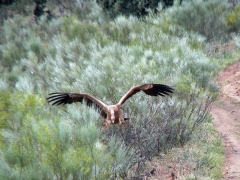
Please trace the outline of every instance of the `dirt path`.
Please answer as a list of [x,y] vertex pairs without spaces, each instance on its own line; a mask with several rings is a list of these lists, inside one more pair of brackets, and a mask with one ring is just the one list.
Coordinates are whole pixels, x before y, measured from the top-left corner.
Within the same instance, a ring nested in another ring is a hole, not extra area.
[[213,122],[215,126],[218,133],[219,133],[223,140],[225,152],[225,162],[223,168],[222,167],[223,176],[220,180],[240,180],[240,61],[230,66],[221,72],[218,77],[218,81],[221,88],[221,94],[218,100],[214,104],[211,113],[213,117]]

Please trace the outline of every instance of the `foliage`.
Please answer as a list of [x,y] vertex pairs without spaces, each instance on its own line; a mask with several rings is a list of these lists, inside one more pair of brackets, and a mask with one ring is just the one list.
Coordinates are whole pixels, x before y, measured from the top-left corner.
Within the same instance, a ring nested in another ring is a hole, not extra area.
[[[1,91],[0,112],[0,179],[116,179],[136,177],[143,171],[145,162],[152,159],[156,154],[168,152],[171,148],[185,145],[206,120],[212,99],[216,94],[217,88],[214,83],[213,78],[219,69],[219,62],[210,60],[203,52],[205,43],[204,38],[196,33],[180,31],[186,27],[177,21],[175,25],[172,15],[187,7],[186,3],[183,7],[176,6],[158,14],[146,16],[144,21],[132,16],[128,18],[119,15],[114,21],[101,20],[104,16],[98,16],[99,11],[90,15],[71,15],[47,20],[46,16],[42,16],[38,22],[29,22],[26,17],[19,15],[5,21],[0,41],[0,87]],[[116,103],[120,98],[131,86],[147,82],[164,83],[176,88],[172,97],[158,98],[136,95],[125,103],[123,107],[123,112],[126,117],[130,117],[129,126],[125,129],[119,126],[112,126],[107,130],[102,129],[103,119],[93,110],[79,104],[51,108],[44,102],[48,93],[60,91],[65,92],[87,92],[101,99],[109,104]],[[137,170],[131,174],[128,170],[137,164]],[[94,12],[90,7],[86,12]],[[86,5],[97,7],[94,3]],[[78,17],[90,18],[83,20]]]
[[[196,142],[193,147],[189,142],[186,146],[188,150],[180,152],[184,154],[182,154],[183,159],[177,159],[182,163],[186,163],[191,164],[192,168],[195,168],[192,174],[186,176],[189,177],[193,176],[197,179],[201,179],[205,176],[206,176],[212,179],[217,179],[221,178],[222,175],[221,170],[221,166],[224,162],[224,158],[223,145],[220,138],[216,133],[214,127],[211,123],[207,122],[205,122],[204,124],[203,122],[204,129],[198,129],[192,140]],[[200,145],[202,147],[203,151],[199,151],[199,150]],[[178,151],[173,153],[179,153]],[[210,169],[209,172],[206,170]]]
[[102,7],[104,11],[112,17],[115,17],[119,15],[124,15],[128,16],[133,15],[139,17],[144,16],[148,14],[150,9],[156,12],[159,3],[164,3],[164,6],[168,6],[173,5],[174,0],[152,0],[154,1],[136,0],[131,1],[123,0],[97,0],[97,3]]
[[[176,27],[180,30],[183,31],[198,33],[206,37],[207,40],[209,41],[216,38],[221,38],[226,36],[227,28],[226,24],[225,19],[229,11],[230,11],[228,2],[219,0],[198,0],[192,1],[194,0],[188,0],[190,1],[185,1],[180,5],[169,9],[169,12],[167,12],[168,19],[170,19],[170,23],[174,25],[180,25],[180,27]],[[183,30],[180,29],[183,28]]]
[[[34,5],[33,0],[12,0],[14,1],[8,0],[10,1],[4,1],[8,3],[2,4],[0,2],[0,25],[3,25],[4,20],[8,18],[11,18],[17,14],[20,15],[28,16],[32,14],[32,6]],[[29,18],[25,18],[27,19]]]
[[[87,92],[101,98],[108,103],[116,103],[125,92],[134,84],[140,84],[146,82],[166,83],[177,88],[172,98],[163,99],[161,103],[159,98],[143,98],[139,95],[129,100],[124,107],[125,116],[130,117],[129,128],[125,129],[114,125],[107,131],[100,131],[101,123],[93,120],[98,118],[94,112],[81,106],[76,109],[74,105],[61,109],[53,108],[52,112],[46,112],[42,102],[30,106],[23,103],[28,99],[17,98],[23,105],[14,110],[22,114],[9,119],[20,123],[16,132],[3,128],[2,133],[14,134],[15,132],[21,136],[4,146],[3,167],[9,167],[8,172],[22,178],[26,176],[16,171],[30,170],[29,164],[34,173],[36,166],[33,162],[40,164],[44,173],[50,177],[55,176],[58,180],[76,176],[84,178],[95,177],[102,179],[112,177],[126,176],[127,168],[138,162],[138,171],[142,170],[145,161],[151,158],[158,153],[169,149],[176,145],[182,145],[189,140],[196,127],[204,121],[209,109],[210,98],[207,93],[212,82],[211,78],[218,69],[201,53],[200,48],[193,49],[193,39],[195,39],[195,45],[202,43],[202,39],[194,35],[187,35],[183,38],[176,37],[163,33],[157,23],[153,24],[154,18],[149,18],[147,23],[134,18],[119,17],[115,21],[100,26],[93,22],[83,22],[73,16],[68,18],[61,18],[58,23],[50,22],[45,26],[46,21],[40,21],[41,26],[27,25],[22,30],[28,32],[26,36],[20,36],[25,45],[18,48],[16,52],[22,52],[21,56],[17,55],[7,69],[3,71],[4,78],[8,80],[9,71],[16,77],[13,86],[21,95],[25,92],[41,94],[42,98],[46,96],[46,92],[63,91],[72,91]],[[5,28],[9,35],[5,37],[9,42],[2,46],[3,55],[12,50],[6,48],[18,34],[9,33],[15,28],[6,23]],[[24,163],[17,159],[10,161],[6,152],[21,153],[14,148],[19,147],[22,155],[18,158],[25,159],[25,154],[30,153],[29,157]],[[55,36],[51,36],[52,30],[58,24],[62,24],[61,28]],[[104,143],[98,151],[95,145]],[[3,141],[10,141],[7,136],[3,136]],[[25,112],[28,108],[32,112],[30,114]],[[47,152],[40,156],[38,152]],[[55,114],[60,111],[61,116]],[[114,149],[115,146],[123,148]],[[48,33],[41,35],[44,31]],[[8,59],[4,59],[3,64]],[[119,153],[119,157],[114,156]]]
[[[1,104],[5,103],[6,108],[1,109],[1,114],[7,114],[0,120],[6,124],[1,126],[1,136],[0,177],[2,179],[69,179],[102,179],[113,178],[122,171],[127,169],[129,162],[124,158],[126,155],[126,150],[119,141],[112,137],[108,146],[101,143],[100,130],[93,121],[96,117],[90,115],[87,111],[80,116],[75,112],[82,109],[76,108],[67,110],[73,115],[52,116],[44,107],[44,100],[37,95],[27,93],[14,93],[9,96],[7,92],[2,94],[6,99]],[[15,103],[15,99],[18,99],[18,104]]]
[[169,152],[165,153],[164,152],[153,158],[153,160],[146,163],[146,167],[142,176],[150,172],[157,167],[158,171],[155,172],[155,176],[159,179],[166,179],[171,174],[176,177],[180,179],[217,179],[221,178],[222,174],[221,169],[221,165],[223,164],[224,158],[223,145],[220,138],[217,134],[212,123],[210,123],[210,116],[206,117],[209,121],[200,125],[203,127],[198,127],[195,132],[192,136],[191,140],[186,143],[183,147],[173,147]]
[[[25,58],[29,55],[28,52],[29,50],[35,54],[38,58],[38,61],[42,61],[45,56],[46,56],[46,52],[45,48],[47,48],[49,44],[48,39],[60,30],[56,28],[61,25],[59,20],[50,23],[46,22],[46,19],[44,18],[36,24],[26,23],[21,15],[14,18],[14,21],[10,20],[5,22],[3,29],[4,35],[2,42],[0,45],[1,48],[0,53],[1,60],[0,65],[10,70],[20,63],[21,58]],[[19,26],[23,26],[26,27],[19,32]],[[22,46],[22,42],[28,43]],[[51,52],[51,47],[49,49]]]
[[24,22],[27,23],[31,23],[35,21],[39,21],[42,17],[42,15],[46,16],[48,19],[55,18],[62,16],[66,16],[72,13],[76,15],[81,19],[97,20],[101,22],[105,21],[105,17],[102,13],[100,8],[95,1],[83,0],[79,1],[73,0],[64,1],[64,2],[57,0],[53,0],[49,1],[45,0],[22,0],[12,1],[8,0],[10,1],[4,1],[0,2],[0,25],[3,25],[4,21],[5,20],[13,17],[16,15],[22,15],[25,17]]
[[230,31],[232,31],[239,32],[240,26],[240,5],[239,5],[235,7],[232,13],[231,13],[226,17],[226,21]]
[[1,0],[0,2],[0,6],[3,5],[8,5],[12,4],[15,0]]
[[[45,11],[46,5],[47,0],[34,0],[35,5],[33,13],[35,18],[38,18],[44,14],[46,10]],[[46,12],[49,13],[50,16],[50,12],[49,10]]]

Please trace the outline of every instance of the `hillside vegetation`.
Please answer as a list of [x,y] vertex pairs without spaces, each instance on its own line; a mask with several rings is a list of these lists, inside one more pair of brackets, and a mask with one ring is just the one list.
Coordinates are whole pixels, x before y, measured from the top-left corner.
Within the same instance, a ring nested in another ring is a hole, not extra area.
[[[240,44],[238,11],[240,3],[236,2],[235,6],[230,2],[215,0],[205,0],[190,1],[186,0],[179,4],[177,0],[173,6],[163,10],[160,5],[158,13],[151,13],[143,18],[118,16],[114,19],[110,19],[102,12],[100,7],[92,1],[82,1],[81,7],[78,2],[69,10],[60,15],[56,12],[58,7],[48,4],[54,16],[50,18],[44,14],[38,19],[34,18],[29,11],[30,4],[25,6],[26,13],[17,13],[12,5],[13,17],[5,17],[1,26],[0,45],[0,179],[32,180],[37,179],[61,180],[72,179],[141,179],[151,171],[151,162],[164,163],[170,167],[174,163],[179,172],[178,177],[184,179],[216,179],[221,177],[221,165],[223,161],[223,151],[221,141],[215,133],[209,114],[211,103],[217,96],[218,88],[214,80],[217,72],[227,64],[233,62],[239,58],[239,50]],[[131,118],[128,122],[128,127],[112,126],[107,130],[102,127],[103,119],[92,109],[78,103],[64,106],[50,107],[45,100],[48,94],[52,92],[85,92],[95,96],[109,104],[114,104],[134,85],[138,85],[144,83],[162,83],[172,86],[175,90],[171,97],[158,98],[148,97],[140,93],[134,96],[123,105],[124,115]],[[226,42],[231,49],[225,47]]]

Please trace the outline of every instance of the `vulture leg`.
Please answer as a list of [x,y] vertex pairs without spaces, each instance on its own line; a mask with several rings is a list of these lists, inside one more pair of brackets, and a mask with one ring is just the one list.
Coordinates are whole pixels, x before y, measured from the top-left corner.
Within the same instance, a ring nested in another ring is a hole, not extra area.
[[111,123],[111,120],[107,119],[105,119],[104,125],[104,129],[105,127],[107,129]]
[[126,128],[127,127],[127,123],[125,122],[124,118],[119,118],[120,124],[121,124]]
[[119,113],[119,123],[121,124],[126,128],[127,127],[127,123],[126,123],[121,111]]

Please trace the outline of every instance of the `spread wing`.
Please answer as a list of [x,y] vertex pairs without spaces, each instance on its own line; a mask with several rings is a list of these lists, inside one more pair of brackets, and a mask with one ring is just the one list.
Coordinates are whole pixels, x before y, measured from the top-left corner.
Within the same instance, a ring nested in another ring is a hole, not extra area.
[[80,93],[51,93],[46,99],[48,103],[51,103],[51,105],[59,105],[63,104],[63,105],[67,104],[71,104],[77,102],[83,103],[88,106],[93,107],[102,117],[106,118],[107,116],[105,110],[107,106],[107,105],[93,96],[89,95],[90,94]]
[[141,85],[132,87],[120,100],[118,103],[118,105],[122,105],[124,102],[135,94],[141,91],[142,91],[146,94],[152,96],[161,96],[170,95],[168,94],[173,93],[173,88],[170,87],[166,85],[162,84],[143,84]]

